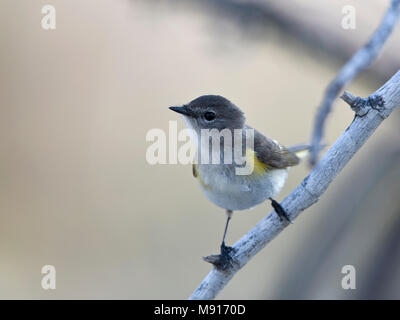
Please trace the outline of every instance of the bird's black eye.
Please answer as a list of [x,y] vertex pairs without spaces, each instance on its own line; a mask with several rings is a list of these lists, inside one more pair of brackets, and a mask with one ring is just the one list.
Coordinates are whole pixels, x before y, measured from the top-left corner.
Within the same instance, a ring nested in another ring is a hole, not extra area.
[[211,121],[215,119],[216,115],[214,112],[210,111],[206,112],[205,111],[204,117],[207,121]]

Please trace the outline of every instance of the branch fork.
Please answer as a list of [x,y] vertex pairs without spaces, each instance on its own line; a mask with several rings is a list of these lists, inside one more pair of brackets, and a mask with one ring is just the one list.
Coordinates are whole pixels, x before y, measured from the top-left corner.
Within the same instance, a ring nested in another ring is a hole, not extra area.
[[363,98],[353,95],[349,92],[345,91],[340,98],[346,102],[351,108],[355,112],[356,116],[363,117],[368,113],[371,108],[377,110],[381,115],[384,119],[388,117],[386,114],[382,112],[385,108],[385,103],[381,95],[372,95],[367,98]]

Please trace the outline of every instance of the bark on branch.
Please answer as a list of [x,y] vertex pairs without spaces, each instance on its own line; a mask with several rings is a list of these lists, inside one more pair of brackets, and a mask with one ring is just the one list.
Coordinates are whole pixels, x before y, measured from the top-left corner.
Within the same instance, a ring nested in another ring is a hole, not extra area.
[[[344,93],[343,98],[352,108],[356,114],[355,118],[345,132],[341,135],[311,172],[301,183],[281,204],[289,215],[292,221],[305,209],[316,203],[334,179],[377,128],[391,113],[396,107],[400,106],[400,69],[393,77],[374,93],[365,99],[354,96],[348,93]],[[273,210],[269,215],[264,218],[243,237],[233,245],[234,251],[232,257],[234,262],[231,267],[224,271],[213,268],[190,297],[190,299],[214,299],[236,273],[240,269],[256,254],[289,225],[277,217]]]

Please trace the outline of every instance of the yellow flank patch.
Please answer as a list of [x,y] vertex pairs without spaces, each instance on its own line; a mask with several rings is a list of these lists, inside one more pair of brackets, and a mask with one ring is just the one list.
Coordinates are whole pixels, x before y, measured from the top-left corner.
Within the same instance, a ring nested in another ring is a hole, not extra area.
[[[257,178],[262,176],[267,172],[270,170],[270,166],[260,161],[257,157],[255,151],[251,149],[247,149],[246,152],[246,161],[249,162],[253,161],[254,163],[254,168],[252,174],[243,176],[243,177],[250,178]],[[212,186],[205,183],[201,176],[199,172],[196,164],[192,164],[192,171],[193,175],[205,189],[211,189]],[[233,167],[232,170],[236,170]]]
[[246,161],[254,161],[254,165],[253,176],[259,176],[264,174],[269,170],[269,166],[266,164],[258,160],[257,156],[255,151],[250,149],[246,149]]

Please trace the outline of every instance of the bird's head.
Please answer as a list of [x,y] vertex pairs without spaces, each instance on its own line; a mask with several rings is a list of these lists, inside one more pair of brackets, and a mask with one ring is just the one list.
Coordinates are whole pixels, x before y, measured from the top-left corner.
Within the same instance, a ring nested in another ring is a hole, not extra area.
[[170,109],[183,115],[185,121],[188,127],[199,133],[201,129],[216,129],[220,131],[226,129],[242,129],[245,123],[245,118],[243,112],[236,106],[227,99],[218,95],[204,95],[193,100],[189,103],[182,106],[176,106],[170,107]]

